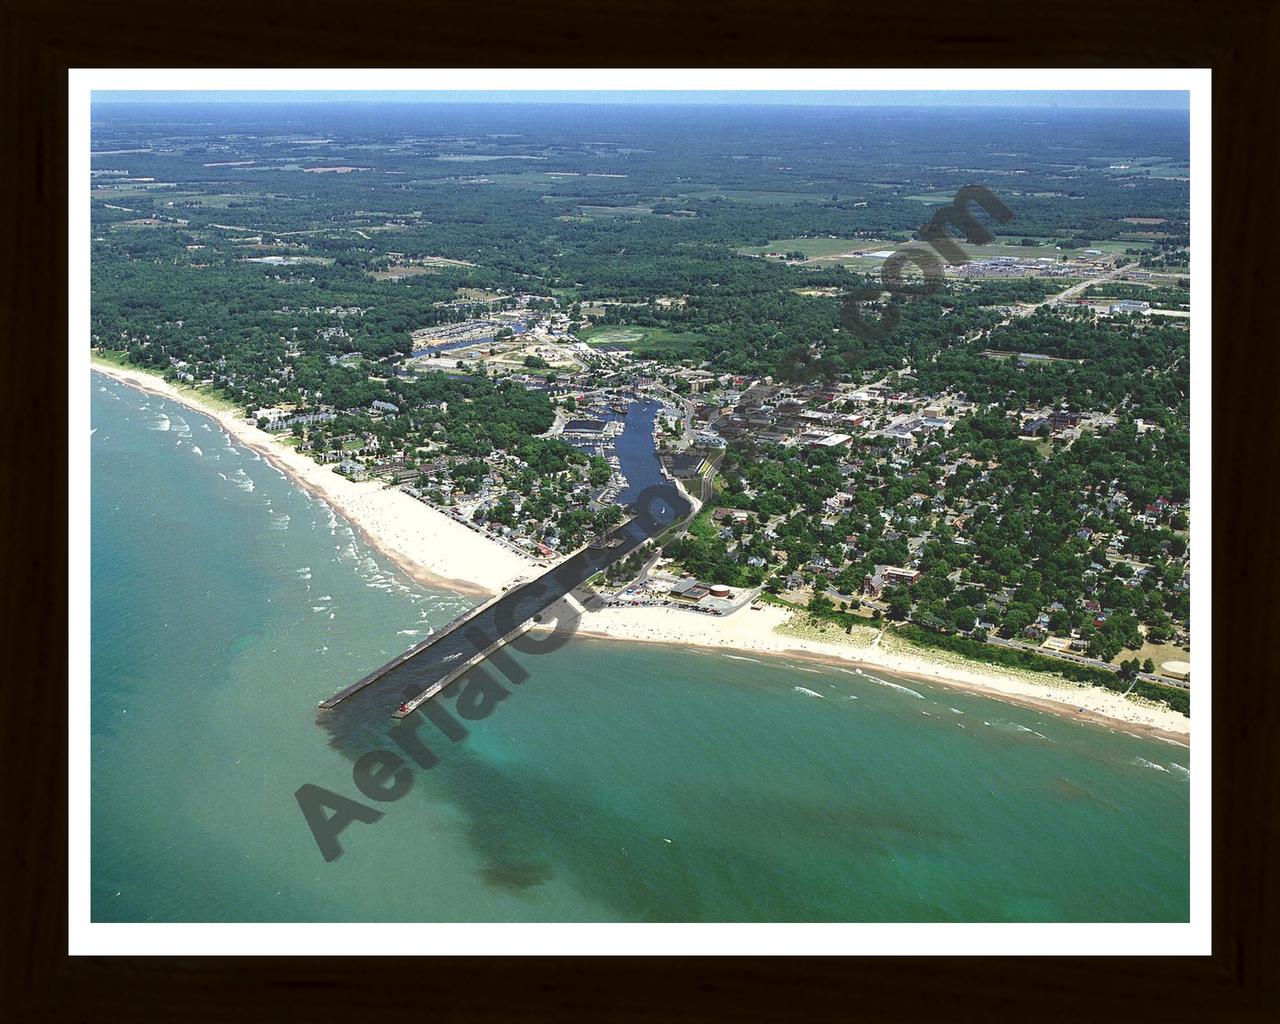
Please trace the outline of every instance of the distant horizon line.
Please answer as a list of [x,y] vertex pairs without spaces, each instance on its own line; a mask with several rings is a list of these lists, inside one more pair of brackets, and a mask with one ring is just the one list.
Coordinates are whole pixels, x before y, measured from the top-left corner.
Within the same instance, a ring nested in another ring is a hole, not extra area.
[[709,106],[898,109],[976,109],[1172,111],[1189,114],[1189,92],[1182,90],[953,90],[699,90],[394,90],[210,90],[206,92],[186,90],[101,90],[90,93],[93,107],[159,106],[272,105],[312,106],[353,104],[416,105],[664,106]]
[[[803,108],[880,110],[887,109],[949,109],[958,110],[973,109],[1109,111],[1154,111],[1172,113],[1188,113],[1183,109],[1172,107],[1146,107],[1039,105],[1020,106],[1009,104],[862,104],[780,103],[752,104],[740,102],[676,102],[628,103],[613,101],[548,101],[541,104],[535,101],[435,101],[382,100],[359,102],[368,104],[462,106],[466,105],[489,106],[541,105],[552,106],[615,106],[654,107],[667,106],[698,107],[703,106],[784,109]],[[216,105],[221,106],[263,106],[271,104],[256,101],[202,101],[198,100],[144,101],[94,100],[93,106],[127,107]],[[331,100],[280,100],[278,105],[301,106],[337,105],[347,101]]]

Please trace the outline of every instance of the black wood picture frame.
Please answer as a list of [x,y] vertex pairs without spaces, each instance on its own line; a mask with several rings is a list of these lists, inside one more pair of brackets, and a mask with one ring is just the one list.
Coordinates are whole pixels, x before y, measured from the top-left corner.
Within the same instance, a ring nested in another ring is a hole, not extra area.
[[[488,4],[484,9],[415,3],[267,5],[239,0],[181,7],[142,0],[127,5],[7,0],[0,2],[5,250],[0,411],[13,487],[4,488],[5,713],[0,718],[5,760],[1,928],[5,937],[0,1016],[15,1021],[273,1018],[374,1019],[383,1014],[485,1020],[529,1018],[815,1020],[1161,1020],[1270,1021],[1280,1019],[1280,945],[1277,941],[1277,715],[1270,631],[1276,620],[1276,333],[1266,279],[1276,218],[1274,159],[1280,77],[1280,5],[1242,0],[1030,5],[1017,3],[868,5],[692,4],[670,2]],[[1213,678],[1213,955],[1208,957],[1026,958],[455,958],[420,949],[421,958],[74,958],[67,956],[67,492],[66,467],[67,69],[109,67],[699,67],[1213,67]]]

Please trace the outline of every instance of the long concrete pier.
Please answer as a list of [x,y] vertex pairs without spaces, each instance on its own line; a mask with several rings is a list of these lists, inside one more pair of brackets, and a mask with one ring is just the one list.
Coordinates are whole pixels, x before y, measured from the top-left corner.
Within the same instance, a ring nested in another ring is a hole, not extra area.
[[497,649],[528,630],[533,624],[531,620],[521,624],[504,636],[496,640],[483,650],[474,655],[462,664],[450,670],[440,679],[433,683],[415,697],[403,702],[393,714],[395,718],[403,718],[413,713],[421,705],[435,696],[467,672],[486,659]]
[[454,631],[474,619],[504,596],[499,594],[480,605],[466,611],[429,636],[415,644],[401,654],[317,705],[319,709],[328,710],[382,678],[397,668],[422,654]]
[[438,631],[319,704],[321,710],[332,710],[352,696],[373,685],[402,686],[402,692],[417,692],[400,704],[395,716],[403,718],[526,629],[546,610],[596,574],[692,511],[693,506],[674,484],[666,484],[648,496],[647,506],[610,532],[601,544],[594,542],[541,575],[466,612]]

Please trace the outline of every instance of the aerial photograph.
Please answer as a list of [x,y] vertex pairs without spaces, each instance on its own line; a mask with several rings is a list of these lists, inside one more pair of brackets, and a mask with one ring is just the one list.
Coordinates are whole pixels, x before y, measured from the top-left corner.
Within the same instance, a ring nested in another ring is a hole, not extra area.
[[372,93],[94,91],[90,111],[88,213],[88,378],[90,488],[89,915],[93,923],[691,922],[1186,923],[1191,919],[1191,116],[1188,93]]

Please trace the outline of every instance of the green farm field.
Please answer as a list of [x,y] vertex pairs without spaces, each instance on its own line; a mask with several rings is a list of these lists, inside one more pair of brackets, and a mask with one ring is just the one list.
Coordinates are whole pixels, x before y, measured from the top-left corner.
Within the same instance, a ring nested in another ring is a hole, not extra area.
[[595,346],[612,345],[623,345],[637,352],[645,353],[661,351],[678,352],[705,340],[704,335],[674,332],[667,329],[632,325],[600,325],[583,330],[578,334],[589,345]]

